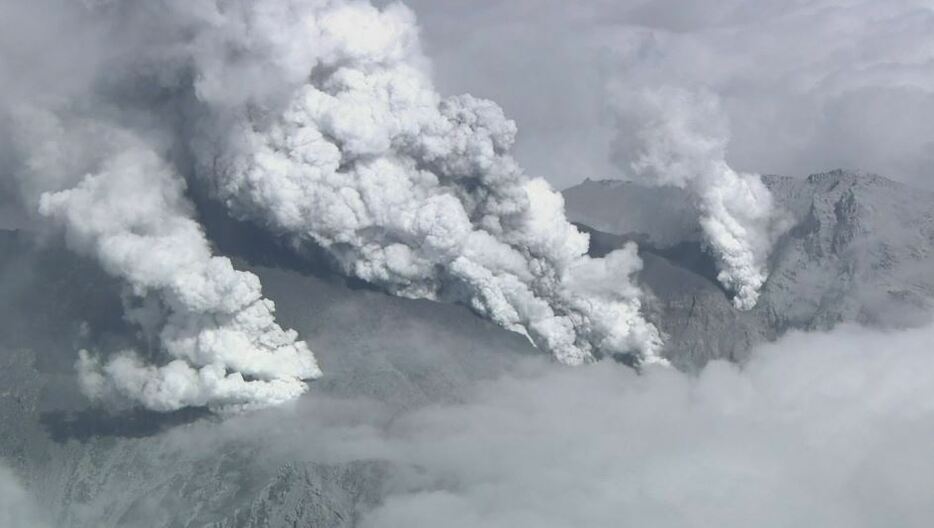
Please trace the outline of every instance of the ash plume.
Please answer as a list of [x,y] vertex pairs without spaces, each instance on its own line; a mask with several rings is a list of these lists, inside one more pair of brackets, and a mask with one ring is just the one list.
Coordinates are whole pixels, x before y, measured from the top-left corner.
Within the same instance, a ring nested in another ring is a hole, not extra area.
[[25,32],[26,53],[0,64],[4,70],[28,57],[55,57],[29,66],[27,76],[8,76],[3,126],[11,140],[0,146],[0,156],[11,159],[24,206],[42,225],[63,231],[72,249],[89,255],[127,284],[127,316],[157,348],[150,351],[128,351],[107,359],[83,351],[78,362],[83,388],[93,397],[123,396],[160,412],[197,404],[229,410],[271,405],[297,397],[320,372],[308,347],[292,331],[280,327],[255,275],[235,270],[228,258],[214,255],[186,189],[199,185],[237,217],[263,225],[271,234],[326,249],[347,275],[363,279],[393,295],[467,304],[478,314],[521,334],[565,364],[577,365],[604,356],[631,355],[643,363],[662,362],[660,333],[641,316],[640,292],[632,277],[642,267],[633,245],[596,260],[587,255],[588,238],[565,219],[563,198],[543,180],[527,177],[510,154],[517,128],[495,103],[467,95],[443,98],[432,85],[412,12],[398,3],[379,9],[365,2],[320,0],[240,2],[235,0],[70,2],[45,0],[13,9],[2,29]]
[[[504,327],[524,334],[563,363],[577,365],[599,356],[635,353],[644,361],[658,361],[659,333],[640,316],[639,291],[630,280],[641,264],[632,246],[598,261],[587,256],[588,239],[566,220],[562,197],[543,180],[526,177],[509,153],[517,128],[494,103],[467,95],[442,99],[429,80],[412,12],[398,3],[381,10],[364,3],[301,2],[288,12],[250,7],[225,13],[222,32],[212,27],[203,35],[217,55],[195,57],[197,102],[206,110],[193,140],[199,161],[198,174],[237,216],[250,219],[300,242],[311,241],[332,253],[345,273],[365,280],[395,295],[460,302]],[[242,68],[216,67],[236,44],[239,65],[266,65],[263,89],[242,92]],[[244,32],[242,39],[227,29]]]
[[725,160],[730,136],[728,123],[715,96],[702,90],[694,92],[668,86],[654,89],[645,88],[634,90],[618,83],[610,85],[611,102],[618,125],[614,156],[628,174],[643,182],[654,185],[669,185],[687,189],[694,196],[701,214],[699,221],[708,247],[717,259],[719,269],[718,280],[734,294],[733,303],[738,310],[750,310],[756,305],[760,290],[768,277],[767,260],[776,239],[787,227],[785,216],[774,203],[772,196],[759,175],[734,171]]

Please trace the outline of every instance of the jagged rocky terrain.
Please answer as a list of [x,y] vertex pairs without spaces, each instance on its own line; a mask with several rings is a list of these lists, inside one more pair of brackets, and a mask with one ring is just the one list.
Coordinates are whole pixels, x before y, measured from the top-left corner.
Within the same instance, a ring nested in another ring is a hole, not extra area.
[[[217,527],[354,526],[365,511],[377,503],[399,468],[379,459],[342,460],[325,455],[310,458],[308,449],[269,449],[263,436],[235,434],[237,420],[224,422],[198,409],[163,415],[131,409],[105,411],[92,407],[80,394],[73,379],[76,350],[93,344],[99,350],[116,350],[129,345],[144,349],[121,319],[120,288],[94,265],[28,233],[0,229],[0,454],[0,458],[19,475],[57,527]],[[570,218],[592,233],[592,252],[603,253],[629,240],[639,241],[645,265],[639,280],[647,290],[646,311],[666,335],[667,355],[678,368],[696,370],[713,358],[743,359],[753,343],[774,338],[788,330],[826,328],[844,320],[884,326],[922,314],[934,294],[934,195],[874,176],[836,171],[800,179],[767,176],[766,181],[794,226],[779,240],[770,262],[771,275],[756,309],[737,313],[717,281],[715,265],[703,250],[689,197],[677,189],[640,187],[629,183],[588,181],[565,192]],[[301,408],[321,399],[373,399],[392,411],[456,399],[475,382],[505,373],[536,353],[524,338],[476,318],[464,307],[393,298],[328,272],[326,266],[307,264],[253,243],[247,228],[212,228],[221,251],[239,257],[239,265],[257,272],[284,325],[298,330],[313,346],[327,375],[297,405]],[[277,410],[255,418],[269,436],[278,431]],[[307,444],[339,440],[317,437],[309,425]]]
[[826,329],[845,320],[879,327],[912,320],[926,312],[934,293],[934,195],[875,175],[835,171],[798,179],[768,175],[763,179],[792,221],[792,228],[777,242],[769,262],[770,275],[757,306],[749,312],[735,311],[717,281],[715,263],[703,253],[699,229],[691,219],[698,217],[686,193],[674,188],[651,189],[620,181],[586,182],[564,192],[571,220],[594,229],[592,251],[604,252],[629,240],[638,240],[645,265],[641,280],[650,291],[647,303],[651,319],[666,333],[669,358],[682,369],[695,369],[714,358],[742,359],[753,343],[773,339],[789,329]]

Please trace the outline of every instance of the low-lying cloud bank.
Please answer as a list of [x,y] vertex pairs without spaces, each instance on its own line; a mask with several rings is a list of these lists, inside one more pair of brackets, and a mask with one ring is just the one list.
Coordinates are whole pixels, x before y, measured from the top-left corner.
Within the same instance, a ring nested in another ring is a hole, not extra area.
[[521,164],[559,186],[574,185],[586,176],[595,179],[616,178],[616,168],[608,161],[613,130],[602,104],[604,79],[621,76],[633,83],[704,87],[719,95],[735,133],[727,160],[735,170],[799,176],[839,168],[867,170],[907,183],[929,187],[932,161],[930,138],[934,136],[934,80],[932,76],[934,13],[929,0],[625,0],[574,2],[559,0],[474,0],[470,2],[408,0],[424,25],[425,40],[441,88],[463,90],[498,101],[523,129],[516,149]]
[[[610,527],[615,526],[928,526],[934,519],[934,461],[929,452],[934,436],[934,326],[892,333],[843,325],[828,334],[795,333],[774,344],[761,346],[743,367],[716,361],[695,377],[669,369],[648,369],[641,375],[609,361],[570,370],[535,361],[499,380],[480,384],[462,404],[433,406],[398,415],[364,403],[337,402],[321,398],[307,399],[298,410],[304,418],[283,429],[283,413],[236,419],[224,425],[239,435],[262,429],[266,445],[287,446],[292,456],[338,460],[384,458],[411,470],[398,472],[385,502],[365,516],[364,526]],[[258,427],[255,420],[275,419],[277,427]]]

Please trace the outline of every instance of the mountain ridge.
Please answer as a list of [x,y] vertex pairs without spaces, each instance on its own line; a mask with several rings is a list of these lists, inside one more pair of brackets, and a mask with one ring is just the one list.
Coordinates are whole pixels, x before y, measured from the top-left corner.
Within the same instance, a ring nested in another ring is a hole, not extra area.
[[[711,258],[703,252],[696,212],[688,193],[672,187],[652,188],[625,181],[588,181],[564,191],[569,217],[574,223],[599,226],[595,247],[605,252],[631,239],[641,243],[640,252],[645,262],[640,281],[647,290],[646,308],[650,318],[667,336],[667,349],[679,352],[669,356],[681,369],[696,370],[712,359],[742,360],[754,344],[775,339],[790,329],[823,330],[845,321],[883,327],[907,320],[921,324],[934,296],[934,267],[930,266],[934,248],[934,193],[913,188],[874,174],[834,170],[799,179],[781,176],[763,176],[778,205],[792,217],[791,228],[776,242],[769,261],[770,275],[757,306],[748,312],[738,312],[729,305],[728,295],[716,281]],[[628,212],[627,208],[650,202],[653,193],[659,194],[661,203],[676,204],[676,223],[655,222],[644,211]],[[683,265],[688,259],[694,263],[692,267]],[[599,205],[616,204],[610,209]]]

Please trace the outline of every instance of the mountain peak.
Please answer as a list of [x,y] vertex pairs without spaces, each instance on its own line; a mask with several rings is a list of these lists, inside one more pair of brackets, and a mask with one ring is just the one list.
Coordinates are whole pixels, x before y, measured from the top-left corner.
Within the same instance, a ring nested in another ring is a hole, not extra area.
[[652,320],[667,334],[668,350],[678,352],[670,359],[681,368],[694,369],[715,358],[740,359],[756,343],[772,339],[791,329],[825,329],[845,320],[880,326],[916,319],[934,296],[934,268],[928,262],[934,251],[934,203],[930,193],[870,173],[837,169],[800,178],[771,175],[762,177],[777,202],[792,219],[792,228],[776,243],[769,264],[769,275],[757,307],[744,314],[731,308],[728,295],[718,283],[700,239],[695,206],[686,192],[675,187],[651,187],[624,181],[594,181],[565,190],[569,219],[603,233],[590,233],[603,253],[626,240],[637,240],[645,264],[641,279],[650,292],[646,304]]

